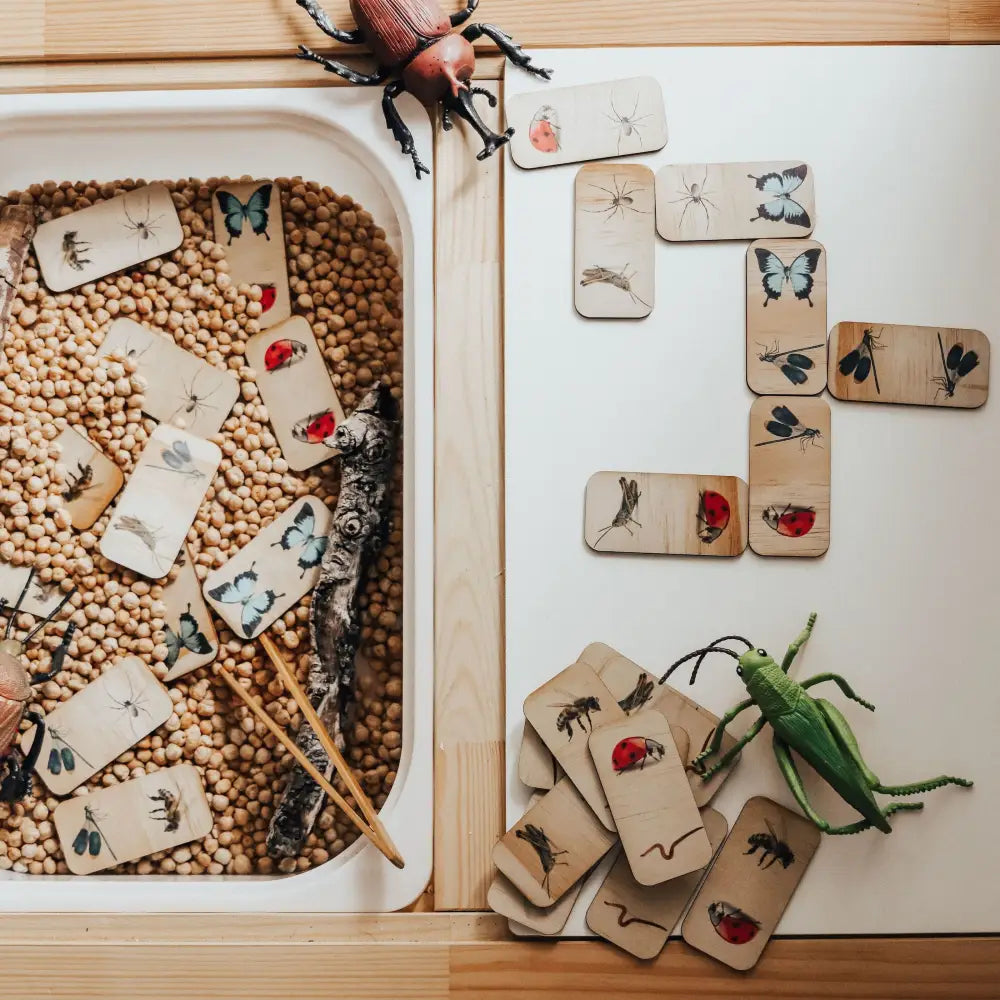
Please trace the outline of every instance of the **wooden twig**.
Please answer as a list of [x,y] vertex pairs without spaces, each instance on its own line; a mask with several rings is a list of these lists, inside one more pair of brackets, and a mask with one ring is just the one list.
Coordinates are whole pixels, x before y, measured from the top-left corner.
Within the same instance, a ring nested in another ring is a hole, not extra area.
[[[337,430],[332,442],[341,455],[341,487],[319,579],[311,597],[310,620],[312,655],[307,683],[308,698],[322,724],[342,747],[353,704],[355,683],[355,662],[361,632],[358,596],[367,567],[383,543],[396,449],[398,407],[388,387],[376,385]],[[276,808],[268,831],[267,848],[271,857],[297,857],[322,807],[323,792],[304,770],[294,768],[282,797]],[[314,766],[329,777],[334,769],[326,750],[311,726],[303,723],[296,744]]]
[[398,853],[384,845],[378,835],[362,820],[328,780],[322,775],[267,713],[262,707],[257,705],[251,696],[226,668],[219,666],[216,672],[251,711],[269,730],[287,751],[292,754],[301,766],[345,814],[357,829],[373,843],[380,852],[395,865]]
[[6,332],[12,304],[20,282],[26,256],[35,232],[36,222],[34,209],[28,205],[12,204],[0,211],[0,337]]
[[389,858],[396,867],[402,869],[404,863],[369,798],[359,784],[353,772],[320,719],[273,640],[265,632],[259,639],[285,686],[302,712],[306,721],[316,734],[345,785],[371,826],[394,855]]

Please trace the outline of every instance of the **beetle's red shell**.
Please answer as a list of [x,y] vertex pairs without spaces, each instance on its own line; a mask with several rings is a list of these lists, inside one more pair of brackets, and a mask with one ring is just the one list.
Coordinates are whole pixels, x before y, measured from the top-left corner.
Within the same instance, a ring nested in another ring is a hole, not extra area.
[[380,65],[393,67],[412,57],[422,41],[440,38],[451,32],[450,20],[435,0],[350,0],[351,11]]
[[747,943],[755,937],[760,929],[760,923],[737,907],[723,901],[711,903],[708,909],[710,919],[717,934],[730,944],[739,945]]
[[320,443],[333,436],[337,426],[336,415],[329,410],[311,416],[295,425],[292,432],[295,438],[310,444]]
[[646,757],[648,752],[646,739],[640,737],[629,737],[618,742],[612,752],[612,764],[615,771],[619,772],[638,764]]
[[703,542],[710,544],[718,538],[729,524],[731,511],[729,502],[724,496],[715,491],[707,490],[700,493],[698,519],[700,524],[699,537]]
[[28,675],[22,662],[16,657],[6,652],[0,651],[0,758],[4,757],[16,737],[26,702],[31,698],[32,692]]

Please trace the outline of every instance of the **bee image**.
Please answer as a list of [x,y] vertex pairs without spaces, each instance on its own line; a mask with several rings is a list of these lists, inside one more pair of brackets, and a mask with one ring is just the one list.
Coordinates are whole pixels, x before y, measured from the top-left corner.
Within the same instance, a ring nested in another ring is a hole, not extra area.
[[527,824],[524,828],[515,831],[515,837],[527,841],[534,849],[538,855],[542,871],[541,886],[546,893],[551,895],[549,887],[550,874],[556,865],[567,865],[569,862],[557,860],[558,856],[569,853],[565,850],[556,850],[542,828],[531,824]]
[[169,789],[160,788],[156,794],[148,797],[152,802],[158,802],[162,804],[151,809],[149,815],[153,818],[163,822],[165,832],[176,832],[179,828],[181,817],[181,797]]
[[601,707],[598,698],[594,696],[586,696],[569,702],[553,704],[549,707],[556,707],[561,709],[556,721],[557,731],[565,732],[569,739],[572,740],[573,732],[573,723],[576,722],[583,733],[588,732],[583,721],[585,717],[592,731],[591,713],[601,711]]
[[758,861],[758,867],[769,868],[776,862],[780,862],[783,868],[788,869],[794,862],[795,856],[789,845],[777,836],[769,820],[765,819],[765,823],[769,832],[753,833],[747,840],[749,848],[744,855],[755,855],[759,849],[763,851]]
[[94,470],[92,464],[77,461],[77,472],[70,474],[66,487],[62,494],[63,501],[71,503],[81,498],[84,493],[98,485],[93,482]]

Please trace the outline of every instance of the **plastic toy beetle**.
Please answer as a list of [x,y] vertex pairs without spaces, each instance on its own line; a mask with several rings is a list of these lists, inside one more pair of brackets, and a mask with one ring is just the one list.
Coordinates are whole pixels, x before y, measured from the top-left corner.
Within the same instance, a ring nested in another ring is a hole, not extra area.
[[[28,643],[49,624],[70,598],[72,591],[66,594],[52,612],[26,635],[23,641],[10,637],[15,617],[31,584],[34,574],[32,570],[18,599],[11,611],[0,645],[0,777],[0,802],[15,802],[25,797],[31,787],[31,773],[36,765],[44,737],[45,723],[39,714],[26,708],[32,697],[32,688],[53,679],[61,670],[76,626],[70,622],[64,631],[60,645],[53,654],[50,669],[42,674],[30,675],[22,658]],[[25,756],[14,744],[23,717],[36,725],[32,744]],[[6,601],[0,598],[0,614],[6,609]]]
[[368,44],[379,63],[374,74],[359,73],[344,64],[322,56],[305,46],[300,46],[299,58],[311,60],[354,84],[378,85],[394,77],[385,88],[382,102],[386,123],[404,153],[412,158],[418,179],[430,170],[419,160],[412,135],[393,103],[400,94],[408,91],[427,106],[442,103],[442,128],[450,131],[452,111],[470,123],[485,143],[477,158],[483,161],[509,140],[513,128],[498,135],[482,121],[473,104],[475,94],[486,96],[492,108],[497,99],[485,89],[469,86],[475,67],[475,53],[471,43],[485,35],[517,66],[548,81],[552,71],[533,66],[529,56],[500,28],[491,24],[472,24],[459,35],[452,34],[452,29],[464,23],[476,9],[480,0],[467,0],[465,9],[447,16],[435,0],[351,0],[350,7],[358,27],[348,31],[337,28],[315,0],[296,0],[323,32],[343,44]]
[[[922,782],[892,786],[882,784],[863,759],[858,743],[844,716],[828,700],[811,698],[806,689],[828,680],[837,684],[845,696],[874,712],[874,706],[858,696],[844,678],[834,673],[822,673],[799,683],[786,676],[795,657],[809,637],[817,616],[810,614],[806,627],[789,647],[780,666],[766,653],[741,636],[725,636],[701,649],[693,651],[674,663],[660,679],[661,685],[680,665],[697,656],[691,679],[693,685],[704,657],[718,652],[738,660],[737,672],[751,697],[737,705],[721,719],[709,745],[691,763],[705,781],[727,765],[769,722],[773,729],[773,749],[783,776],[804,813],[820,830],[832,835],[853,834],[874,827],[888,834],[892,829],[886,818],[899,810],[922,810],[923,803],[893,803],[881,809],[871,793],[901,796],[922,793],[950,784],[972,787],[971,780],[944,775]],[[795,750],[843,799],[865,817],[861,821],[834,827],[811,807],[790,751]],[[756,704],[762,715],[738,742],[709,768],[705,766],[707,759],[719,753],[725,727],[741,713]],[[718,644],[730,640],[744,643],[749,650],[741,655]]]

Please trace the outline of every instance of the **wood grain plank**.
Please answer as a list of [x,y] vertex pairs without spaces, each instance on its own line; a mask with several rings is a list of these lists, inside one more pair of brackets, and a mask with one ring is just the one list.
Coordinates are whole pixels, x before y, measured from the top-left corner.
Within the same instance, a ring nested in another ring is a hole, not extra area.
[[[141,91],[171,89],[229,89],[351,86],[346,81],[332,74],[317,72],[316,65],[285,56],[270,58],[181,59],[114,62],[3,63],[4,51],[0,56],[0,93],[42,93],[55,90],[66,92],[86,92],[116,90]],[[478,80],[500,79],[505,63],[499,55],[483,55],[477,62]],[[356,68],[364,68],[364,59],[351,56],[342,61]]]
[[[913,42],[988,41],[1000,35],[1000,17],[995,0],[800,0],[623,0],[610,9],[605,0],[508,0],[482,4],[481,19],[497,21],[522,44],[535,46]],[[9,32],[6,18],[2,59],[120,59],[124,46],[132,58],[202,55],[291,55],[300,42],[328,50],[336,48],[290,0],[262,4],[255,0],[232,0],[224,5],[211,0],[164,3],[159,0],[35,0],[30,5],[10,4],[23,33]],[[335,22],[352,27],[347,0],[329,0],[326,5]],[[450,9],[461,5],[454,1],[444,5]]]
[[950,27],[949,37],[951,42],[989,42],[1000,41],[1000,0],[951,0],[949,13]]
[[[500,202],[502,155],[481,163],[475,159],[481,140],[460,122],[452,132],[444,133],[438,121],[435,132],[436,236],[436,608],[435,905],[438,910],[484,909],[492,875],[491,850],[504,831],[504,804],[503,479],[503,427]],[[481,109],[489,126],[498,127],[499,109]]]
[[485,944],[454,947],[451,952],[451,1000],[505,1000],[562,1000],[567,997],[624,998],[631,1000],[691,1000],[692,996],[721,1000],[771,1000],[775,998],[831,1000],[995,1000],[1000,996],[1000,939],[962,938],[858,939],[773,940],[752,975],[737,974],[678,942],[670,942],[654,962],[640,962],[602,942],[551,942],[543,947],[529,943]]

